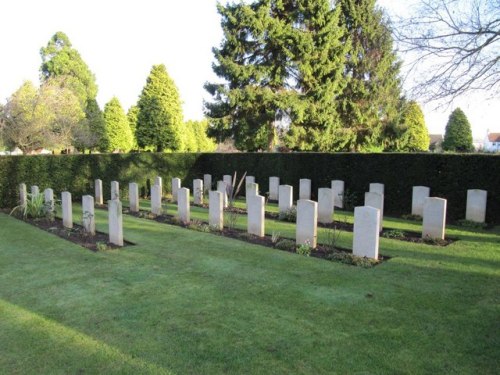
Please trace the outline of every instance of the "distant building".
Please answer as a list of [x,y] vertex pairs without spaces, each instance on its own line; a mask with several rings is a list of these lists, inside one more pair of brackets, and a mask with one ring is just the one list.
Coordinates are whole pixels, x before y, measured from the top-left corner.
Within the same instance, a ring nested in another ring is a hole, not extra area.
[[489,152],[500,152],[500,134],[499,132],[495,133],[491,133],[488,128],[487,133],[484,142],[483,146],[483,150]]
[[429,136],[430,138],[429,151],[436,152],[441,152],[442,150],[442,145],[443,139],[444,139],[442,134],[430,134]]

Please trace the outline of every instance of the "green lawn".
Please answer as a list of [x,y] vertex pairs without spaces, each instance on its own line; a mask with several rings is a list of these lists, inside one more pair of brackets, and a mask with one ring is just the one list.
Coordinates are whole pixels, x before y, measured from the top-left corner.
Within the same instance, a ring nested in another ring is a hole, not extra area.
[[[380,252],[393,258],[370,270],[297,255],[124,215],[124,237],[138,245],[118,250],[94,253],[0,213],[0,374],[134,374],[157,373],[186,374],[391,374],[493,374],[498,372],[500,353],[500,230],[473,232],[449,227],[447,233],[461,239],[446,248],[382,239]],[[267,231],[278,230],[286,237],[294,237],[294,224],[267,221]],[[396,219],[386,219],[385,227],[419,230],[419,224]],[[106,211],[96,210],[97,229],[107,231]],[[193,208],[193,217],[206,218],[206,210]],[[351,233],[343,233],[341,243],[350,248]],[[74,206],[76,221],[81,208]],[[174,207],[167,204],[167,210],[174,213]]]

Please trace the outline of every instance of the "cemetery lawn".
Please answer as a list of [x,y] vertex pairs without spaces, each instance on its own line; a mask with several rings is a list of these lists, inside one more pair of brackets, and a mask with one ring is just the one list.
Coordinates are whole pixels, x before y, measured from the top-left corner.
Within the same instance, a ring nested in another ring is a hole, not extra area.
[[[452,227],[446,232],[460,240],[446,247],[417,244],[382,238],[380,252],[392,259],[370,270],[275,250],[207,233],[203,233],[124,215],[124,238],[137,244],[123,249],[95,253],[0,213],[0,374],[351,374],[355,373],[372,374],[496,374],[500,365],[500,227],[487,231],[475,231]],[[383,225],[417,231],[419,224],[398,219],[387,219]],[[107,232],[107,212],[96,209],[97,230]],[[268,227],[276,226],[288,238],[293,223],[267,222]],[[350,248],[351,234],[343,233],[342,245]],[[81,214],[80,207],[74,206],[75,222]],[[202,216],[204,211],[193,208],[193,214]]]

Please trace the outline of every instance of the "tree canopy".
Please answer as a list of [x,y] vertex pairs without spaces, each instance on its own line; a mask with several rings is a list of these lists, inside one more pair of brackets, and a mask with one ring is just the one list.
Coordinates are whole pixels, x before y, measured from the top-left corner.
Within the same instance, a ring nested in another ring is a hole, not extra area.
[[149,147],[153,147],[158,151],[168,150],[175,151],[183,149],[181,132],[183,121],[183,117],[180,97],[176,86],[174,82],[167,72],[165,65],[161,64],[153,66],[138,101],[139,112],[137,118],[136,138],[139,147],[144,148]]
[[450,115],[446,126],[444,138],[442,145],[443,151],[470,152],[474,150],[472,135],[471,126],[464,112],[460,108],[456,108]]
[[115,96],[105,105],[104,111],[105,133],[105,150],[110,152],[117,151],[128,151],[132,148],[133,142],[133,137],[127,117],[119,101]]
[[401,145],[400,150],[413,152],[418,151],[428,151],[430,140],[423,113],[418,103],[414,101],[409,101],[404,107],[402,111],[402,118],[401,123],[404,131],[400,138],[401,138]]

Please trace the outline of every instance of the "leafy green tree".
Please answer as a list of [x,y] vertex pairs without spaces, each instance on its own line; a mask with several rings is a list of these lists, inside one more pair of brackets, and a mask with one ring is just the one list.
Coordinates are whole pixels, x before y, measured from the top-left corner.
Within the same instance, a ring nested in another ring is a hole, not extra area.
[[402,125],[404,129],[404,133],[402,137],[404,140],[404,145],[401,150],[408,151],[428,151],[430,140],[429,134],[425,122],[424,115],[418,103],[414,101],[410,101],[406,105],[402,113]]
[[50,78],[61,77],[65,77],[60,85],[71,89],[79,99],[84,110],[88,101],[96,98],[98,89],[95,81],[95,77],[81,57],[78,51],[74,49],[67,35],[62,32],[57,32],[52,36],[47,45],[40,50],[42,60],[41,69],[41,81],[44,82]]
[[401,95],[400,82],[398,76],[400,69],[400,64],[393,49],[393,41],[389,27],[381,10],[375,6],[376,0],[338,0],[337,5],[342,10],[341,23],[348,29],[348,36],[344,41],[349,42],[351,46],[343,72],[347,85],[337,101],[337,106],[343,127],[341,150],[371,151],[383,149],[384,141],[384,129],[397,120],[399,103]]
[[207,120],[198,121],[188,120],[184,125],[184,129],[186,129],[186,133],[189,134],[190,139],[187,144],[186,151],[199,152],[210,152],[215,150],[217,146],[213,139],[207,136],[207,132],[209,127],[209,124]]
[[89,151],[97,149],[106,149],[105,128],[103,113],[95,99],[88,99],[85,111],[85,118],[75,132],[73,145],[79,150],[84,151],[88,149]]
[[445,129],[445,133],[442,147],[444,151],[469,152],[474,151],[472,135],[471,126],[464,112],[460,108],[456,108],[450,115]]
[[127,113],[127,116],[133,137],[133,144],[132,149],[136,149],[138,148],[136,136],[136,131],[138,118],[139,108],[137,105],[132,105],[129,109]]
[[214,137],[220,142],[231,137],[238,148],[246,150],[272,149],[276,143],[277,123],[284,122],[289,124],[294,135],[287,138],[295,147],[299,142],[309,149],[325,150],[333,148],[335,143],[334,136],[338,123],[335,111],[335,98],[342,90],[342,69],[347,47],[342,41],[344,30],[339,24],[339,11],[331,9],[329,0],[302,0],[296,1],[260,0],[249,4],[242,3],[218,5],[218,11],[221,16],[224,38],[220,48],[213,49],[216,61],[213,67],[214,71],[226,83],[206,83],[205,88],[212,96],[212,101],[205,103],[205,111],[210,121],[209,135]]
[[181,135],[183,120],[182,108],[178,90],[174,82],[167,72],[165,65],[161,64],[153,66],[146,83],[139,98],[138,104],[139,110],[137,121],[136,135],[138,146],[142,148],[153,147],[159,152],[165,150],[177,151],[183,148]]
[[127,117],[119,101],[115,96],[105,105],[104,112],[105,131],[106,147],[106,151],[128,151],[132,148],[133,142],[133,137]]

